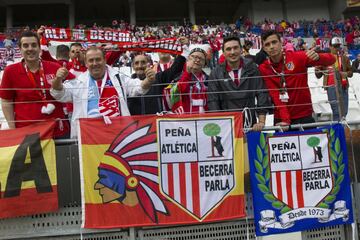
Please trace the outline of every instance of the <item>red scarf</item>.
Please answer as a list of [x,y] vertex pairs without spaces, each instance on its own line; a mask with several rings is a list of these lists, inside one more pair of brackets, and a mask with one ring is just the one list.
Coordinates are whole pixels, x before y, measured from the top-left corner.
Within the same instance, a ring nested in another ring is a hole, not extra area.
[[110,77],[108,73],[106,73],[105,82],[103,83],[104,80],[97,80],[96,82],[98,86],[99,94],[100,98],[99,99],[99,111],[102,115],[111,117],[120,116],[120,107],[118,98],[118,94],[110,79]]

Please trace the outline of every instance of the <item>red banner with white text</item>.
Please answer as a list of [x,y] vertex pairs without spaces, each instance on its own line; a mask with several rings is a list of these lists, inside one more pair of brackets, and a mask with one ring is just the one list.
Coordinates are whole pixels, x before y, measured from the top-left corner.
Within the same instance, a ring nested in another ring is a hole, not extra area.
[[96,29],[78,29],[56,28],[45,28],[43,36],[47,41],[74,42],[78,42],[85,43],[88,45],[92,45],[100,43],[116,45],[119,51],[135,51],[158,52],[166,52],[172,54],[181,54],[182,50],[182,46],[177,40],[176,38],[169,38],[154,40],[143,40],[134,42],[129,32],[109,29],[110,30]]

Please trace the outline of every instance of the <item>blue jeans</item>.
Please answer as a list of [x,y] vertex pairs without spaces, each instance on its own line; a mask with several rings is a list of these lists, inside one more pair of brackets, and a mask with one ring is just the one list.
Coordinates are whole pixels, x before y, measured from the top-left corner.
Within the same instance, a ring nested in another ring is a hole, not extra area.
[[[336,91],[335,86],[329,86],[327,90],[328,100],[330,103],[333,115],[333,121],[339,121],[340,119],[339,112],[339,108],[338,104],[340,104],[337,100],[336,95]],[[343,89],[345,88],[340,87],[339,92],[340,96],[343,100],[344,117],[346,117],[348,110],[348,89]]]

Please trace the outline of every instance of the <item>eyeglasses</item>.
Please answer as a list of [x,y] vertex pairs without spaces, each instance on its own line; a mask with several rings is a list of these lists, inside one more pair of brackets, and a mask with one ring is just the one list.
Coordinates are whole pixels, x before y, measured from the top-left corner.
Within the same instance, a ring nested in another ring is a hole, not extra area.
[[189,56],[192,60],[197,61],[203,62],[206,60],[203,58],[195,55],[191,55]]

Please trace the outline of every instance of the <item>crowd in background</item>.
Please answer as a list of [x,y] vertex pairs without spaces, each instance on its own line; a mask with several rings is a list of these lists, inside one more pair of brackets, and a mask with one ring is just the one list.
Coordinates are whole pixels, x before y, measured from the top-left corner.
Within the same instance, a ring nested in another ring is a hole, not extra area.
[[[252,109],[250,124],[258,131],[264,127],[266,113],[271,112],[270,95],[275,106],[274,125],[287,126],[291,124],[313,122],[310,94],[306,81],[300,77],[306,70],[308,66],[323,66],[318,70],[327,75],[333,75],[337,78],[334,69],[340,73],[345,83],[343,87],[346,95],[349,86],[347,78],[352,76],[352,70],[346,54],[349,49],[357,49],[360,45],[359,17],[334,22],[325,20],[288,22],[284,21],[275,22],[265,19],[262,23],[254,24],[249,19],[241,17],[233,24],[214,25],[207,22],[201,25],[194,25],[185,19],[181,25],[149,26],[135,26],[122,21],[114,20],[110,26],[99,26],[95,23],[90,27],[80,24],[74,28],[89,29],[109,29],[129,32],[133,42],[169,38],[185,38],[193,49],[181,58],[172,59],[168,56],[164,57],[160,56],[156,65],[148,54],[132,52],[116,52],[117,60],[109,62],[107,55],[102,56],[98,48],[89,53],[101,58],[103,75],[89,79],[96,81],[93,85],[82,86],[83,90],[92,87],[96,88],[96,83],[110,84],[111,89],[117,81],[114,74],[111,84],[106,77],[107,70],[105,63],[114,66],[128,66],[134,71],[133,75],[127,77],[125,83],[136,81],[131,79],[139,79],[136,93],[130,88],[126,90],[131,93],[128,100],[134,99],[133,108],[131,101],[127,101],[128,109],[122,110],[115,115],[126,116],[134,111],[138,114],[152,114],[166,110],[178,113],[202,113],[208,111]],[[43,51],[40,59],[35,61],[31,56],[27,56],[29,64],[34,64],[35,74],[43,60],[61,63],[57,66],[65,67],[61,71],[69,71],[78,80],[88,71],[96,76],[97,66],[90,68],[95,63],[88,62],[81,50],[88,52],[81,44],[67,46],[65,57],[58,57],[58,51],[54,60],[48,52],[46,58]],[[4,68],[8,62],[14,62],[16,41],[25,31],[30,33],[23,39],[29,39],[36,43],[36,37],[31,35],[30,27],[9,30],[2,41],[5,50],[1,54],[0,68]],[[271,85],[279,76],[284,76],[292,82],[303,82],[307,99],[299,99],[290,86],[288,95],[287,87]],[[240,84],[240,78],[249,78],[258,77],[261,70],[270,94],[265,96],[258,92],[254,96],[251,90],[266,88],[260,77],[257,86],[245,86]],[[61,82],[68,76],[62,72],[56,94],[51,93],[52,98],[47,91],[51,85],[43,89],[43,97],[49,100],[69,101],[74,98],[63,94]],[[234,83],[229,89],[226,82],[223,87],[213,83],[231,78]],[[263,49],[256,56],[249,53],[254,44],[254,40],[261,44],[254,48]],[[285,66],[290,73],[295,69],[299,75],[299,79],[284,75]],[[6,77],[8,85],[2,84],[3,92],[9,91],[10,81],[9,74],[4,74],[3,81]],[[289,101],[290,95],[290,113],[284,114],[280,107]],[[116,98],[125,93],[112,91],[106,101]],[[41,113],[50,115],[54,112],[47,113],[47,106],[52,104],[40,106]],[[170,89],[171,94],[166,92],[166,84],[176,83],[176,87]],[[309,47],[303,38],[313,36],[313,43]],[[307,106],[303,115],[299,114],[299,103]],[[270,56],[274,51],[270,41],[276,41],[276,56]],[[172,107],[166,109],[166,97],[171,98]],[[179,94],[184,99],[177,105],[173,103]],[[148,109],[142,107],[154,97],[154,104],[150,104]],[[100,103],[93,108],[100,111],[97,116],[102,114],[101,110],[103,107]],[[26,46],[20,46],[21,55],[27,54]],[[45,28],[39,27],[37,34],[41,37]],[[75,118],[82,117],[90,117],[88,113],[84,115],[74,114]],[[293,66],[296,60],[302,67],[298,69]],[[15,96],[2,94],[10,99],[9,103],[14,104],[11,99]],[[211,69],[210,75],[202,70],[207,67]],[[146,102],[140,94],[149,94]],[[336,117],[335,121],[339,121],[346,113]],[[248,97],[244,97],[242,93],[250,90]],[[144,79],[149,80],[145,89],[143,85]],[[95,96],[89,97],[84,100],[91,102]],[[255,99],[264,106],[255,106]],[[62,113],[57,118],[64,119],[66,115]],[[169,70],[175,62],[176,70]],[[59,72],[54,70],[51,74],[57,76]],[[113,110],[110,103],[104,107]],[[282,67],[280,67],[281,58],[285,59]],[[78,52],[78,56],[71,56],[73,52]],[[67,94],[76,94],[80,95],[83,93],[71,92]],[[35,53],[40,57],[40,52],[38,48]],[[113,49],[102,48],[111,53]],[[146,69],[154,65],[146,74]],[[274,95],[272,91],[280,87]],[[44,84],[40,75],[40,84]],[[225,47],[226,39],[229,50]],[[187,84],[183,89],[183,81]],[[178,91],[175,95],[171,95],[174,91]],[[343,55],[344,59],[336,58]],[[267,40],[270,45],[265,46]],[[330,64],[334,67],[327,68]],[[285,60],[291,62],[285,64]],[[263,70],[260,66],[266,66]],[[119,106],[125,106],[122,102]],[[151,109],[158,105],[157,109]],[[333,99],[335,105],[338,103]],[[276,79],[272,79],[274,74]]]
[[[300,37],[304,38],[316,36],[326,38],[331,38],[332,36],[345,37],[347,44],[351,47],[358,47],[360,34],[359,25],[360,27],[360,18],[358,16],[350,18],[336,21],[321,19],[313,21],[306,20],[290,21],[283,20],[279,21],[274,21],[270,19],[265,19],[262,22],[254,23],[248,18],[244,17],[239,17],[233,24],[224,24],[226,23],[215,24],[207,21],[203,24],[192,24],[185,18],[181,24],[175,25],[170,25],[156,26],[148,25],[142,26],[132,25],[122,20],[113,20],[109,26],[101,26],[95,23],[91,26],[87,26],[83,24],[78,24],[73,28],[80,29],[115,29],[123,31],[130,31],[134,40],[149,39],[158,39],[162,38],[183,36],[190,37],[192,41],[199,43],[212,36],[222,37],[228,35],[236,35],[240,37],[253,34],[259,36],[265,31],[271,30],[275,30],[285,37]],[[22,30],[26,29],[30,29],[30,26],[20,28],[8,29],[2,35],[0,32],[0,40],[4,40],[7,36],[15,42]],[[34,29],[38,28],[36,25]]]

